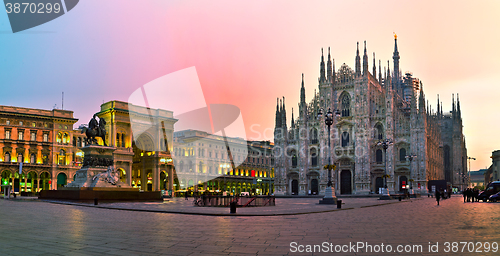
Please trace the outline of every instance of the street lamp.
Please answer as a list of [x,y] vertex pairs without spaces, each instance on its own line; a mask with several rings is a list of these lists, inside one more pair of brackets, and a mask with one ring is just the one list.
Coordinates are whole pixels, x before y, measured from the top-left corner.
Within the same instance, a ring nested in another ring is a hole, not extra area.
[[[328,170],[328,179],[327,186],[325,190],[325,195],[323,199],[318,203],[322,204],[334,204],[336,203],[335,190],[332,191],[332,180],[331,171],[336,169],[336,166],[331,164],[331,150],[330,133],[331,127],[333,124],[333,114],[330,108],[329,108],[327,113],[326,113],[324,117],[325,119],[325,124],[328,128],[328,165],[324,166],[326,167],[324,168]],[[318,119],[321,120],[322,116],[323,116],[322,109],[319,109],[318,115]],[[337,109],[335,112],[336,116],[340,116],[340,113]]]
[[410,154],[410,155],[405,156],[406,159],[410,161],[410,176],[409,174],[410,178],[409,180],[410,182],[410,194],[413,194],[413,189],[412,184],[413,180],[412,175],[412,169],[411,171],[412,165],[412,160],[417,158],[418,157],[414,154]]
[[470,160],[476,160],[476,158],[472,157],[467,157],[467,158],[469,161],[468,177],[468,185],[469,187],[470,179],[470,175],[471,167]]
[[225,168],[229,168],[231,165],[227,163],[222,163],[218,166],[223,169],[223,185],[224,187],[223,192],[227,191],[226,190],[226,185],[227,185],[225,180],[225,176],[226,174],[224,170]]
[[394,143],[391,140],[387,139],[379,141],[376,145],[378,146],[382,146],[382,147],[384,150],[385,160],[384,179],[384,186],[385,192],[384,190],[383,194],[389,195],[387,183],[387,177],[389,176],[387,173],[387,156],[386,152],[388,147]]

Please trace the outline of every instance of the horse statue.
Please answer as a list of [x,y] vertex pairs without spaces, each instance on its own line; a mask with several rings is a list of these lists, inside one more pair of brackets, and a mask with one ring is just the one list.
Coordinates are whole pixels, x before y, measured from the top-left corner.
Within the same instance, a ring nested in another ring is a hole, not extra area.
[[89,122],[88,127],[89,128],[85,127],[82,129],[82,133],[85,133],[87,137],[85,140],[86,145],[98,144],[97,141],[96,137],[100,137],[102,139],[104,146],[107,146],[105,136],[106,138],[106,132],[105,128],[106,122],[103,118],[99,118],[99,122],[97,121],[95,113],[92,118]]

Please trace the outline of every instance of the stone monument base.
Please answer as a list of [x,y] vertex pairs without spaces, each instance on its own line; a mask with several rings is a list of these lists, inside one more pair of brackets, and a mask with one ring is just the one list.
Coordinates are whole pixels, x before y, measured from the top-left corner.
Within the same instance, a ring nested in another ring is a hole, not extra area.
[[88,187],[74,188],[64,187],[57,190],[44,190],[40,191],[39,199],[65,200],[72,201],[92,201],[96,199],[100,201],[114,202],[119,201],[163,201],[163,199],[160,191],[145,192],[141,192],[136,188],[117,188],[95,187]]

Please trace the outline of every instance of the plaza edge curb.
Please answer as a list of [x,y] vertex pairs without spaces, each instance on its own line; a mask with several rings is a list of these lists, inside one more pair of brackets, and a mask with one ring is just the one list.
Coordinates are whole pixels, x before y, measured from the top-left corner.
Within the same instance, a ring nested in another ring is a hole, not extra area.
[[[160,210],[138,209],[125,208],[111,207],[99,206],[80,204],[67,202],[44,200],[39,200],[42,202],[65,205],[81,206],[82,207],[96,208],[114,210],[144,212],[160,213],[171,214],[196,215],[201,216],[232,216],[255,217],[278,216],[285,216],[296,215],[313,214],[331,212],[356,209],[358,208],[347,208],[327,210],[306,212],[294,213],[286,213],[264,214],[244,214],[216,213],[204,213],[188,212],[168,211]],[[396,202],[391,202],[382,204],[378,204],[365,206],[362,206],[358,209],[394,204],[400,203],[411,202],[411,201],[398,201]],[[412,201],[423,200],[421,199],[416,199]]]

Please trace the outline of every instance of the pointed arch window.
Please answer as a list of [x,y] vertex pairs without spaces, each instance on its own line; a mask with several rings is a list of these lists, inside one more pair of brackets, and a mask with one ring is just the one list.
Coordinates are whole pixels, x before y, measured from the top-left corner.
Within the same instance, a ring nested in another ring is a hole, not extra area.
[[297,156],[295,151],[293,151],[292,154],[292,168],[296,168],[297,166]]
[[401,148],[400,151],[400,161],[402,162],[406,161],[406,150],[405,148]]
[[312,149],[311,150],[311,162],[312,166],[318,166],[318,154],[316,149],[314,148]]
[[377,124],[375,128],[374,138],[379,140],[383,140],[383,128],[381,124]]
[[344,132],[342,133],[341,142],[341,146],[343,147],[347,147],[349,144],[349,134],[348,132]]
[[383,158],[382,151],[381,149],[377,149],[376,152],[376,163],[381,164],[383,162]]
[[318,144],[318,132],[316,128],[313,128],[311,131],[311,144]]
[[350,97],[348,93],[345,93],[341,98],[341,105],[342,109],[341,113],[342,117],[350,116]]

